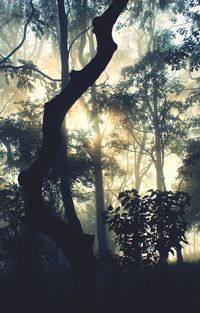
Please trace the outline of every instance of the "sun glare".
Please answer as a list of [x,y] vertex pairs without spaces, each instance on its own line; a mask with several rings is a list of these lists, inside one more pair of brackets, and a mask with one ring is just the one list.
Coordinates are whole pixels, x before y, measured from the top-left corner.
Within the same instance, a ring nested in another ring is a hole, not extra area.
[[81,105],[80,106],[78,102],[77,105],[76,103],[72,109],[71,109],[66,118],[66,126],[68,130],[85,130],[85,131],[89,130],[90,124],[90,118],[88,113],[86,109]]

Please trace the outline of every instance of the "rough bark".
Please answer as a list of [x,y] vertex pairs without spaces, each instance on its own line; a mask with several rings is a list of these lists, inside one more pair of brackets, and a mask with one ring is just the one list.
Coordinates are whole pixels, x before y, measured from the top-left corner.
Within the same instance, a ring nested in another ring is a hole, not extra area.
[[[37,160],[25,171],[21,172],[18,178],[20,185],[23,189],[26,205],[26,214],[25,221],[35,227],[55,241],[59,245],[70,262],[76,278],[77,288],[81,291],[77,293],[80,297],[80,303],[83,301],[86,307],[85,301],[81,296],[81,292],[85,285],[88,290],[89,296],[94,298],[95,268],[94,256],[92,250],[94,238],[90,235],[78,234],[65,223],[51,216],[46,208],[42,194],[42,190],[43,180],[48,170],[54,163],[56,159],[60,145],[61,135],[61,126],[66,114],[74,103],[96,80],[104,70],[112,57],[117,48],[117,46],[112,37],[112,29],[118,17],[129,0],[114,0],[106,11],[100,17],[96,17],[93,21],[93,31],[96,36],[97,44],[97,52],[94,58],[80,71],[72,71],[68,85],[53,99],[45,105],[43,121],[43,137],[42,144]],[[89,300],[87,302],[87,312],[94,311],[93,307],[88,306]]]

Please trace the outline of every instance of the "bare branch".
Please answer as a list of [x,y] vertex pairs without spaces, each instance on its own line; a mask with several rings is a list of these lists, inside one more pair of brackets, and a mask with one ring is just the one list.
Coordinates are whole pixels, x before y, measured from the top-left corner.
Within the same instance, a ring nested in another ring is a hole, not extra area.
[[106,83],[109,79],[109,77],[106,71],[104,71],[105,75],[106,75],[106,79],[101,83],[97,85],[96,84],[93,86],[98,87],[102,87],[106,85]]
[[198,81],[199,79],[199,77],[192,77],[192,72],[190,71],[188,71],[189,76],[191,80],[193,80]]
[[88,30],[92,28],[91,24],[89,27],[77,35],[72,41],[69,47],[68,52],[69,54],[71,50],[73,45],[78,38],[83,34],[87,32]]
[[5,103],[0,111],[0,114],[2,114],[6,107],[9,102],[13,100],[14,96],[14,95]]

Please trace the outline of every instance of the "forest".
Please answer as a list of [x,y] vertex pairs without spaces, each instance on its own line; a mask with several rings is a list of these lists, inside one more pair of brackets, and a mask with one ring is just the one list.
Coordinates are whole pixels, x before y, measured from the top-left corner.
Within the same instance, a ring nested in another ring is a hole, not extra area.
[[7,0],[0,0],[0,187],[0,305],[3,313],[44,313],[59,312],[78,313],[82,312],[113,313],[173,313],[196,312],[195,307],[200,305],[198,290],[200,286],[200,113],[199,97],[200,93],[200,0]]

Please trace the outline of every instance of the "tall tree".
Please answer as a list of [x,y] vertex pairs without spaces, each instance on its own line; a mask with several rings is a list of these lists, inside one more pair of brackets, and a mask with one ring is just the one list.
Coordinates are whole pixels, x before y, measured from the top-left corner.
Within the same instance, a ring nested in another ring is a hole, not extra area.
[[[103,212],[105,207],[104,200],[103,168],[102,161],[102,153],[101,149],[102,143],[102,137],[100,129],[99,114],[97,108],[96,86],[92,86],[90,90],[89,95],[90,99],[89,104],[82,98],[82,103],[86,109],[92,124],[93,134],[94,139],[92,145],[92,150],[90,154],[92,164],[94,171],[95,198],[96,216],[96,223],[98,243],[98,251],[100,255],[104,254],[107,250],[106,233],[105,226],[103,220]],[[87,35],[86,31],[83,31],[80,36],[79,44],[77,49],[79,50],[77,59],[81,66],[85,66],[88,58],[92,58],[95,54],[95,49],[94,34],[90,31]],[[85,0],[81,2],[81,5],[77,9],[77,14],[80,18],[80,22],[78,23],[78,27],[84,30],[88,30],[88,20],[91,21],[93,17],[93,12],[94,8],[90,8],[89,17],[87,13],[88,9],[88,1]],[[84,52],[86,48],[88,50],[89,45],[89,51],[86,56]],[[91,108],[88,108],[90,104]]]
[[[79,300],[79,305],[83,305],[88,312],[94,311],[94,308],[88,300],[88,292],[91,300],[94,292],[94,274],[95,268],[94,259],[92,251],[93,240],[90,236],[77,234],[75,230],[65,223],[49,215],[49,213],[46,208],[42,194],[42,190],[43,180],[47,172],[55,161],[60,144],[61,136],[61,126],[67,112],[78,98],[93,84],[105,68],[116,50],[117,46],[112,37],[112,28],[128,1],[124,0],[119,3],[114,0],[106,11],[100,17],[96,17],[93,21],[93,31],[96,36],[98,48],[95,56],[81,71],[72,71],[70,75],[70,80],[68,84],[59,95],[45,105],[43,124],[43,137],[41,149],[37,159],[26,171],[21,172],[18,179],[26,197],[26,211],[27,209],[26,221],[39,229],[53,239],[61,248],[70,261],[77,278],[77,284]],[[85,284],[87,291],[83,292]]]
[[[62,134],[60,155],[58,161],[59,165],[58,166],[61,179],[61,190],[63,201],[65,207],[65,211],[68,222],[74,229],[76,228],[78,232],[82,233],[82,228],[77,216],[72,197],[70,187],[69,175],[68,171],[67,152],[67,139],[66,132],[67,132],[65,119],[62,124]],[[61,89],[63,90],[69,82],[69,61],[68,38],[68,12],[66,15],[65,8],[65,4],[64,0],[62,1],[58,1],[58,17],[60,28],[59,36],[60,40],[60,48],[61,70]]]
[[[122,108],[125,113],[124,124],[131,130],[136,143],[139,147],[137,154],[137,159],[138,171],[140,170],[141,160],[141,154],[147,154],[149,158],[155,167],[157,189],[162,190],[166,190],[165,176],[164,172],[165,156],[175,150],[173,148],[174,141],[180,138],[179,145],[182,141],[182,138],[188,134],[189,126],[186,122],[185,113],[192,105],[192,101],[182,101],[179,95],[184,88],[179,80],[171,77],[169,69],[166,64],[166,55],[170,49],[174,46],[173,40],[174,36],[173,32],[169,30],[160,30],[156,23],[161,13],[159,10],[160,5],[158,1],[153,0],[146,3],[142,1],[135,4],[132,15],[134,19],[138,19],[138,28],[143,30],[145,35],[141,38],[138,47],[137,52],[140,59],[136,64],[123,69],[122,73],[124,80],[116,88],[116,96],[112,95],[111,100],[113,103],[112,97]],[[144,43],[141,48],[141,41]],[[176,96],[179,97],[177,101]]]

